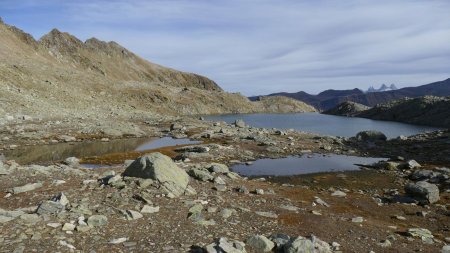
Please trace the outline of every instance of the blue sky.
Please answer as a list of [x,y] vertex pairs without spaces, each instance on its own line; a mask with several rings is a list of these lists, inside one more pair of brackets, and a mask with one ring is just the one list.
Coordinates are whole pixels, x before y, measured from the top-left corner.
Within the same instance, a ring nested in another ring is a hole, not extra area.
[[0,0],[0,15],[6,23],[14,25],[39,38],[53,28],[68,32],[83,40],[93,37],[108,41],[113,40],[150,61],[177,69],[202,74],[218,82],[225,90],[250,95],[265,94],[280,91],[304,91],[315,93],[328,89],[368,88],[368,86],[394,83],[399,87],[418,85],[450,78],[450,0],[380,0],[376,1],[352,0],[343,1],[325,0],[149,0],[82,0],[74,1],[52,0]]

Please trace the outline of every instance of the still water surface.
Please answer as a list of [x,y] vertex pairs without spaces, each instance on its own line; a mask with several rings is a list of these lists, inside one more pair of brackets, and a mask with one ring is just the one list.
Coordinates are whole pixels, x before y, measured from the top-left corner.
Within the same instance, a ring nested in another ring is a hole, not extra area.
[[140,138],[118,139],[107,142],[95,141],[89,142],[62,143],[47,145],[24,146],[14,150],[5,151],[5,155],[8,160],[14,160],[20,164],[25,164],[45,162],[58,161],[64,160],[65,158],[73,156],[80,158],[115,153],[120,153],[132,151],[142,151],[170,146],[173,146],[189,144],[197,144],[201,142],[197,141],[192,141],[188,139],[174,139],[170,137],[166,137],[160,138],[157,137],[153,138]]
[[242,119],[247,124],[254,127],[265,128],[292,129],[325,135],[341,136],[348,137],[355,136],[358,132],[366,130],[375,130],[383,132],[389,138],[395,138],[401,135],[407,136],[417,134],[422,132],[438,130],[439,128],[401,123],[395,122],[374,120],[362,118],[346,117],[314,113],[291,113],[287,114],[233,114],[206,116],[206,119],[214,121],[224,121],[228,123],[232,123],[237,119]]
[[357,164],[369,165],[382,160],[388,160],[384,158],[373,158],[353,156],[339,155],[329,154],[325,155],[319,154],[306,154],[299,157],[289,157],[277,159],[261,159],[254,162],[250,165],[241,164],[232,166],[233,171],[245,176],[285,176],[306,174],[317,173],[330,172],[351,171],[360,170],[360,168]]

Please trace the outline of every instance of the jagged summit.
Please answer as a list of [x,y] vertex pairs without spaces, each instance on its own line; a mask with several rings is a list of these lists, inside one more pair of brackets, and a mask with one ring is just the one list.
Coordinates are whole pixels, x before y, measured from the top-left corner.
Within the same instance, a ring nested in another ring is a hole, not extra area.
[[370,93],[371,92],[378,92],[391,91],[399,89],[394,85],[396,84],[392,84],[389,86],[385,85],[387,84],[383,84],[377,89],[373,87],[375,86],[370,86],[368,90],[366,91]]

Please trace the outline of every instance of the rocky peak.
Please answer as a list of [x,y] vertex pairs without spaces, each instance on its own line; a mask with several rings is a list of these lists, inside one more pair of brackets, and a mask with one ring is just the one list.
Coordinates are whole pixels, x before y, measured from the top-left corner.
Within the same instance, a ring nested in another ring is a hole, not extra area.
[[3,21],[0,16],[0,26],[7,31],[8,31],[14,34],[15,37],[19,39],[19,40],[32,47],[35,49],[37,49],[39,45],[38,45],[37,41],[33,38],[33,36],[14,26],[9,25],[3,22]]
[[39,41],[40,44],[46,48],[59,51],[61,53],[74,53],[79,49],[83,47],[84,43],[80,40],[74,36],[68,33],[59,31],[58,29],[54,28],[47,34],[42,37]]
[[86,48],[93,50],[102,52],[107,54],[108,55],[117,55],[128,56],[132,56],[133,54],[123,47],[117,43],[113,41],[107,42],[100,40],[94,37],[85,41],[84,45],[85,44]]

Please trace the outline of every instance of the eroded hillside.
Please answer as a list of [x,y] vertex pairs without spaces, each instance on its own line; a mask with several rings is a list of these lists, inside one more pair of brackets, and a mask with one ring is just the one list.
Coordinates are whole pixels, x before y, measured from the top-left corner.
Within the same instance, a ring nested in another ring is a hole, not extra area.
[[2,106],[0,110],[1,119],[7,116],[28,115],[35,117],[64,117],[69,116],[98,118],[119,117],[129,117],[146,114],[150,115],[159,114],[184,115],[201,114],[267,112],[294,112],[315,111],[315,109],[301,102],[290,99],[279,98],[260,102],[251,102],[245,97],[237,93],[225,93],[214,81],[196,74],[182,72],[155,64],[143,59],[114,42],[106,42],[93,38],[89,39],[84,42],[69,34],[54,29],[37,41],[32,36],[13,26],[7,25],[0,21],[0,99]]

